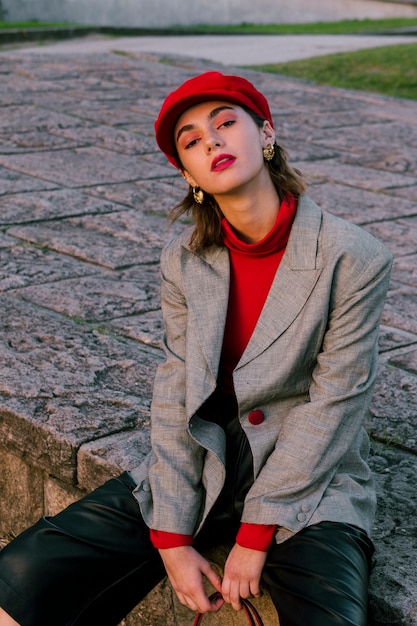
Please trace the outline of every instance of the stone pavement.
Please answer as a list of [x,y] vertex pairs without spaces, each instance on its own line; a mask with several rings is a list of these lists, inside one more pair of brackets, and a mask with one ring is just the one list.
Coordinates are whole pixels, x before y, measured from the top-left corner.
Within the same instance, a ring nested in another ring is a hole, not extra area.
[[[153,139],[153,121],[165,94],[191,75],[217,67],[215,63],[173,55],[104,53],[72,56],[44,54],[40,48],[35,54],[16,51],[0,54],[0,273],[2,312],[0,320],[0,534],[17,532],[44,510],[51,513],[64,503],[141,460],[149,446],[149,410],[153,373],[160,359],[161,323],[158,296],[158,260],[163,243],[185,225],[167,226],[166,213],[185,190],[181,178],[158,151]],[[323,207],[364,227],[386,243],[395,255],[391,286],[384,311],[380,345],[381,364],[368,424],[373,437],[372,462],[380,498],[374,538],[377,549],[371,587],[370,625],[417,626],[417,439],[417,102],[318,86],[301,81],[239,69],[269,97],[280,140],[288,150],[292,161],[309,178],[309,194]],[[128,625],[189,624],[190,618],[170,618],[165,605],[127,619]]]

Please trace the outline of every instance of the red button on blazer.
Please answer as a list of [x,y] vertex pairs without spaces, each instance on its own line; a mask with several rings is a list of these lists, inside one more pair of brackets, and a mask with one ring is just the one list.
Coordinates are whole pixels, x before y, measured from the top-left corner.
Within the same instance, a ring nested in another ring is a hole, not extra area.
[[262,423],[264,421],[265,417],[264,413],[260,410],[259,409],[255,409],[250,412],[248,416],[248,421],[253,425],[258,425]]

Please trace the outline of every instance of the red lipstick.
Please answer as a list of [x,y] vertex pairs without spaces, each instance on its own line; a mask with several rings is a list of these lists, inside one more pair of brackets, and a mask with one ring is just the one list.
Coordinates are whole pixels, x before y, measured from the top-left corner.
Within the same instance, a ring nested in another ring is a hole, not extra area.
[[236,159],[233,155],[227,154],[220,154],[214,158],[211,164],[211,171],[221,171],[227,168],[234,163]]

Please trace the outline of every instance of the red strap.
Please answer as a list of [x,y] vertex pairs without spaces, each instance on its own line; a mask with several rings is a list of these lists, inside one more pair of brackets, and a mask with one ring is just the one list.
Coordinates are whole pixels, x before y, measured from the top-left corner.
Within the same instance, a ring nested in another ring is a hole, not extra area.
[[[261,618],[258,612],[250,601],[246,599],[241,599],[243,612],[247,618],[248,624],[251,626],[264,626]],[[204,615],[203,613],[197,613],[194,621],[193,626],[199,626],[202,622]],[[222,597],[219,592],[215,592],[209,598],[211,602]]]

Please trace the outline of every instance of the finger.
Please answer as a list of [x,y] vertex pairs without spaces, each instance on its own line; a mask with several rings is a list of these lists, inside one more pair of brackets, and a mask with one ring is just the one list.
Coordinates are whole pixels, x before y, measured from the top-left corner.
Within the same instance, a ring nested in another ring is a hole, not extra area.
[[221,592],[223,599],[224,597],[225,602],[230,604],[230,579],[227,577],[225,577],[222,582]]
[[[259,581],[253,580],[254,581],[250,581],[249,590],[250,588],[250,594],[254,597],[260,597],[262,594],[260,587]],[[242,596],[245,597],[250,597],[248,596]]]
[[194,596],[188,595],[183,596],[185,600],[184,605],[196,612],[206,613],[212,610],[212,606],[210,601],[207,597],[201,598],[197,598]]
[[215,589],[217,591],[221,593],[222,591],[222,579],[220,575],[211,567],[209,563],[207,563],[207,567],[202,568],[203,575],[204,574]]
[[234,610],[239,611],[242,607],[240,589],[240,585],[238,581],[231,583],[230,594],[230,602]]
[[224,600],[223,597],[219,597],[214,600],[211,601],[211,607],[213,608],[209,609],[214,612],[218,611],[223,605],[224,604]]
[[249,582],[243,581],[241,581],[239,589],[239,592],[240,598],[247,598],[251,597],[252,593],[250,587]]
[[192,600],[192,599],[183,594],[181,594],[177,592],[177,596],[181,604],[194,611],[197,611],[197,606]]
[[201,581],[200,584],[191,586],[186,589],[178,590],[180,589],[175,589],[177,595],[181,603],[194,611],[198,611],[204,613],[212,610],[212,606]]

